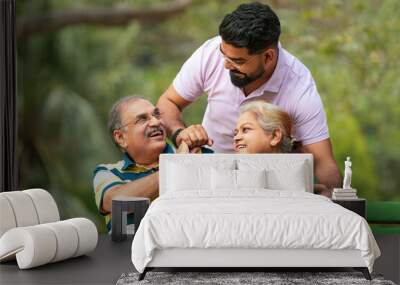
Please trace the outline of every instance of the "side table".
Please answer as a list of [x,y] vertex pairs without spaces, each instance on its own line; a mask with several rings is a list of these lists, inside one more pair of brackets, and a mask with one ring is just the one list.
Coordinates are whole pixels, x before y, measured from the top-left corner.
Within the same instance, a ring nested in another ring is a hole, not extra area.
[[[126,239],[128,234],[132,234],[137,231],[141,221],[145,214],[149,206],[150,202],[150,198],[138,197],[133,197],[120,196],[112,198],[112,231],[112,241],[122,241]],[[128,220],[127,215],[133,212],[134,218],[134,230],[130,230],[131,226],[128,224]]]
[[332,203],[333,202],[340,205],[345,208],[356,213],[364,218],[366,218],[366,199],[362,198],[359,198],[355,199],[347,199],[349,200],[341,199],[343,200],[336,199],[332,199]]

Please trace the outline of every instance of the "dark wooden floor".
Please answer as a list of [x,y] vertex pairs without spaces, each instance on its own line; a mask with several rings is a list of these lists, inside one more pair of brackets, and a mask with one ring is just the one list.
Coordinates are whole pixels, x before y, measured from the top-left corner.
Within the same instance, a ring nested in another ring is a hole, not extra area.
[[19,270],[16,262],[0,263],[0,285],[17,284],[115,284],[122,273],[135,271],[130,257],[131,249],[131,240],[126,241],[119,243],[112,242],[110,236],[106,235],[100,235],[98,244],[96,249],[88,255],[45,265],[40,267],[26,270]]
[[[86,256],[83,256],[27,270],[19,270],[16,261],[0,264],[0,285],[13,284],[115,284],[122,273],[131,272],[135,271],[131,261],[131,240],[119,243],[112,242],[110,236],[106,235],[100,235],[98,245],[95,251]],[[379,273],[384,275],[385,279],[391,280],[396,283],[400,283],[400,265],[399,261],[400,253],[400,237],[395,235],[383,236],[377,235],[376,239],[382,252],[383,257],[379,258],[376,262],[374,268],[374,273]],[[340,268],[328,268],[320,269],[316,268],[312,269],[308,268],[287,269],[283,268],[272,268],[267,271],[338,271],[347,271],[352,269]]]

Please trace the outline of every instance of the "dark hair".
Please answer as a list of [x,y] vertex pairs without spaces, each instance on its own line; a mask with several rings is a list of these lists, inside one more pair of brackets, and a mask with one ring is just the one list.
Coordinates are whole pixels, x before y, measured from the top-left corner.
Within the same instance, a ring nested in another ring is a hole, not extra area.
[[219,27],[219,34],[225,42],[238,48],[247,48],[250,54],[256,53],[272,45],[277,45],[281,31],[279,18],[275,13],[268,5],[256,2],[252,3],[239,5],[237,9],[231,13],[225,16]]
[[303,145],[301,141],[298,141],[294,140],[292,146],[291,154],[292,153],[303,153],[303,148],[302,150]]

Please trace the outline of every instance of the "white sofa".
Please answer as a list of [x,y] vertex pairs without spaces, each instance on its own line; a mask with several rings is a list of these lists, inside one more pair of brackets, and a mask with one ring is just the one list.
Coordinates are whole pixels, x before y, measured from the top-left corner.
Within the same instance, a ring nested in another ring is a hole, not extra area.
[[0,193],[0,262],[16,259],[20,269],[26,269],[82,255],[94,250],[97,244],[98,239],[98,235],[96,227],[93,222],[85,218],[76,218],[60,221],[60,217],[57,206],[52,196],[46,191],[42,189],[28,189],[30,190],[5,192]]

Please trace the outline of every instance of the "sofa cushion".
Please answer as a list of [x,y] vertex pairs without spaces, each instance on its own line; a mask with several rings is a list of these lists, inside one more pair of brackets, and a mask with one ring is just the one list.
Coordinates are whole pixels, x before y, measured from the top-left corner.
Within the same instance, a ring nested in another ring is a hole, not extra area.
[[2,221],[0,224],[0,237],[8,230],[15,227],[29,226],[58,221],[60,220],[58,209],[56,203],[50,193],[42,189],[31,189],[20,191],[0,192],[0,216],[2,217]]
[[25,227],[19,227],[8,230],[0,239],[0,261],[13,259],[16,257],[18,265],[20,269],[26,269],[82,255],[91,251],[96,247],[98,239],[98,235],[96,227],[90,220],[83,218],[75,218],[71,219],[47,224],[42,224]]

